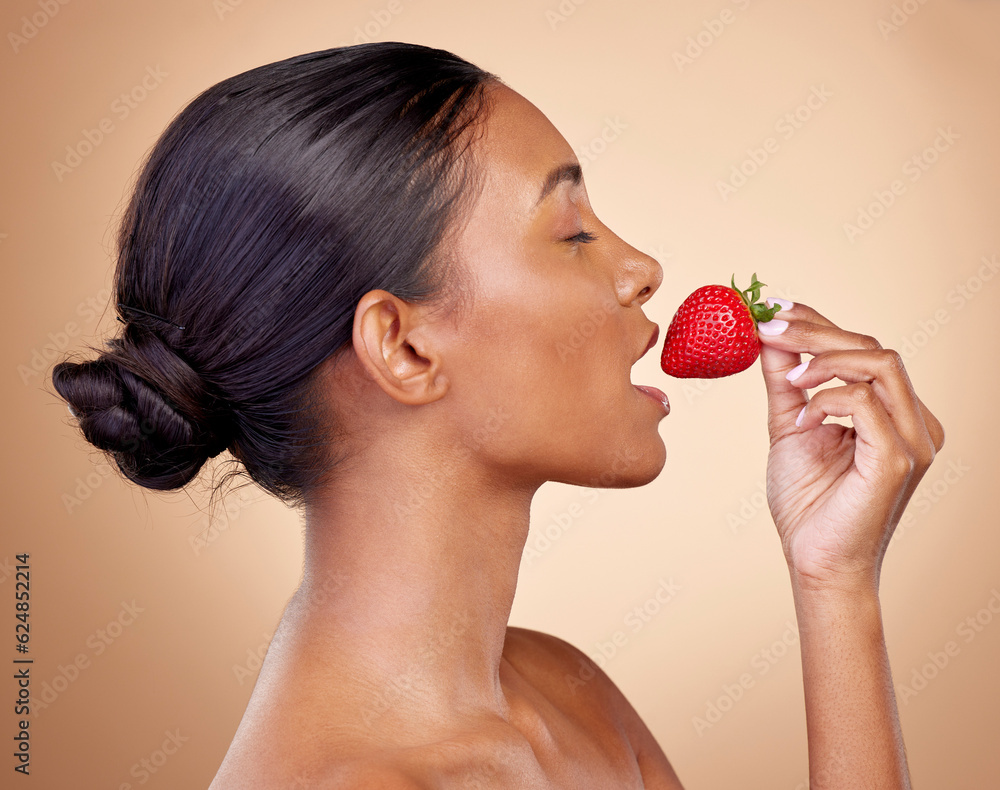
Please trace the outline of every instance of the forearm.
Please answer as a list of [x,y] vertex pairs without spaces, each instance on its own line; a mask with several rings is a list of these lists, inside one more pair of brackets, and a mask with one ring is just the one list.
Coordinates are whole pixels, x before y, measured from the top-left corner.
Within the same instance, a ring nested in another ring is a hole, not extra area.
[[811,790],[910,790],[910,781],[887,653],[877,590],[837,591],[818,590],[803,584],[793,573],[792,586],[799,626],[807,719],[810,783]]

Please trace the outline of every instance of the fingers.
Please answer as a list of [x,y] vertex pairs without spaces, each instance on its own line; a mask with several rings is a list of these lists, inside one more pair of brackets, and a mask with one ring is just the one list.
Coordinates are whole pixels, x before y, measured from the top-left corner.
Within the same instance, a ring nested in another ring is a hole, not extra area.
[[[802,427],[794,424],[809,399],[805,391],[835,377],[851,384],[863,384],[869,386],[897,431],[921,460],[930,459],[943,446],[944,432],[940,423],[916,395],[898,352],[884,349],[875,338],[841,329],[807,305],[782,302],[782,308],[771,321],[758,324],[763,369],[769,397],[772,440]],[[813,358],[803,364],[801,353],[813,354]],[[777,315],[786,317],[780,324]],[[813,401],[821,394],[815,392]]]
[[918,463],[906,441],[899,433],[891,418],[870,384],[861,382],[819,391],[801,412],[799,422],[800,430],[809,430],[820,425],[827,416],[851,417],[857,439],[854,462],[859,469],[876,477],[889,476],[896,479],[904,479],[910,476]]
[[761,343],[760,357],[768,398],[768,429],[772,444],[781,437],[796,430],[795,419],[809,400],[805,389],[792,385],[784,376],[802,362],[800,354],[782,350],[774,346]]
[[923,411],[898,353],[893,350],[880,349],[875,351],[861,350],[824,352],[787,373],[793,385],[804,389],[813,388],[836,377],[850,384],[862,383],[870,385],[899,434],[915,452],[919,463],[928,467],[941,446],[934,441]]
[[[761,365],[768,397],[769,407],[768,429],[772,443],[778,438],[796,429],[794,420],[808,400],[805,390],[791,385],[785,377],[786,373],[801,363],[801,354],[793,350],[786,350],[775,344],[764,343],[763,324],[758,324],[758,335],[762,341],[760,353]],[[765,302],[770,306],[780,302],[782,308],[769,323],[773,325],[789,325],[780,316],[784,316],[787,310],[796,306],[787,301],[768,298]]]

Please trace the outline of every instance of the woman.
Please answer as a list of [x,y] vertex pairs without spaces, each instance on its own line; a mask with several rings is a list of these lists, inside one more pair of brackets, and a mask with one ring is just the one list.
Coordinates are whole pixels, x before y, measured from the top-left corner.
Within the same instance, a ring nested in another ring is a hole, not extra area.
[[[239,74],[203,92],[169,125],[144,166],[121,228],[115,286],[123,331],[96,360],[56,365],[52,377],[89,441],[112,454],[125,476],[150,489],[175,490],[193,479],[206,460],[228,449],[255,483],[305,512],[307,541],[303,579],[283,614],[240,727],[211,788],[318,787],[681,788],[680,781],[652,735],[612,681],[579,650],[553,636],[507,626],[534,492],[546,481],[631,488],[653,481],[666,461],[657,423],[670,411],[665,396],[630,383],[630,367],[657,342],[657,328],[642,312],[663,279],[660,265],[619,238],[593,214],[573,150],[539,110],[496,78],[447,52],[388,42],[308,54]],[[761,327],[762,364],[769,404],[768,498],[790,571],[801,638],[812,782],[830,788],[910,786],[879,614],[878,585],[882,556],[906,503],[943,442],[942,427],[916,396],[898,356],[869,337],[841,329],[806,305],[783,302],[779,318]],[[565,340],[598,310],[605,318],[586,347],[567,355]],[[808,396],[805,390],[836,377],[846,383]],[[827,415],[851,416],[854,429],[821,422]]]

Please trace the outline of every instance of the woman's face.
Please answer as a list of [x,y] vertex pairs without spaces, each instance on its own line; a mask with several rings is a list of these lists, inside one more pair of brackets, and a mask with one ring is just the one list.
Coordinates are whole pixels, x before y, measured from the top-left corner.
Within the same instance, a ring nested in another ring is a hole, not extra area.
[[549,479],[572,484],[617,487],[642,485],[654,479],[664,466],[666,450],[656,428],[667,409],[656,399],[632,386],[630,368],[649,347],[656,327],[641,310],[663,280],[660,264],[620,239],[593,214],[573,150],[539,109],[511,89],[492,86],[492,108],[473,150],[483,178],[482,190],[453,239],[452,251],[470,286],[467,301],[448,334],[445,370],[461,431],[478,452],[506,474],[523,475],[525,480]]

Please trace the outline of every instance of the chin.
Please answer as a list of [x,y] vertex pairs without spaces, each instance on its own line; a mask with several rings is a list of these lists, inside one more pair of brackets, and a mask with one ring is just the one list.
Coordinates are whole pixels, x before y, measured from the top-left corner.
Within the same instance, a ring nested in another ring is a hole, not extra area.
[[599,488],[628,488],[644,486],[655,480],[664,467],[666,459],[666,446],[657,433],[655,441],[638,444],[620,446],[602,469],[597,471],[587,485]]

